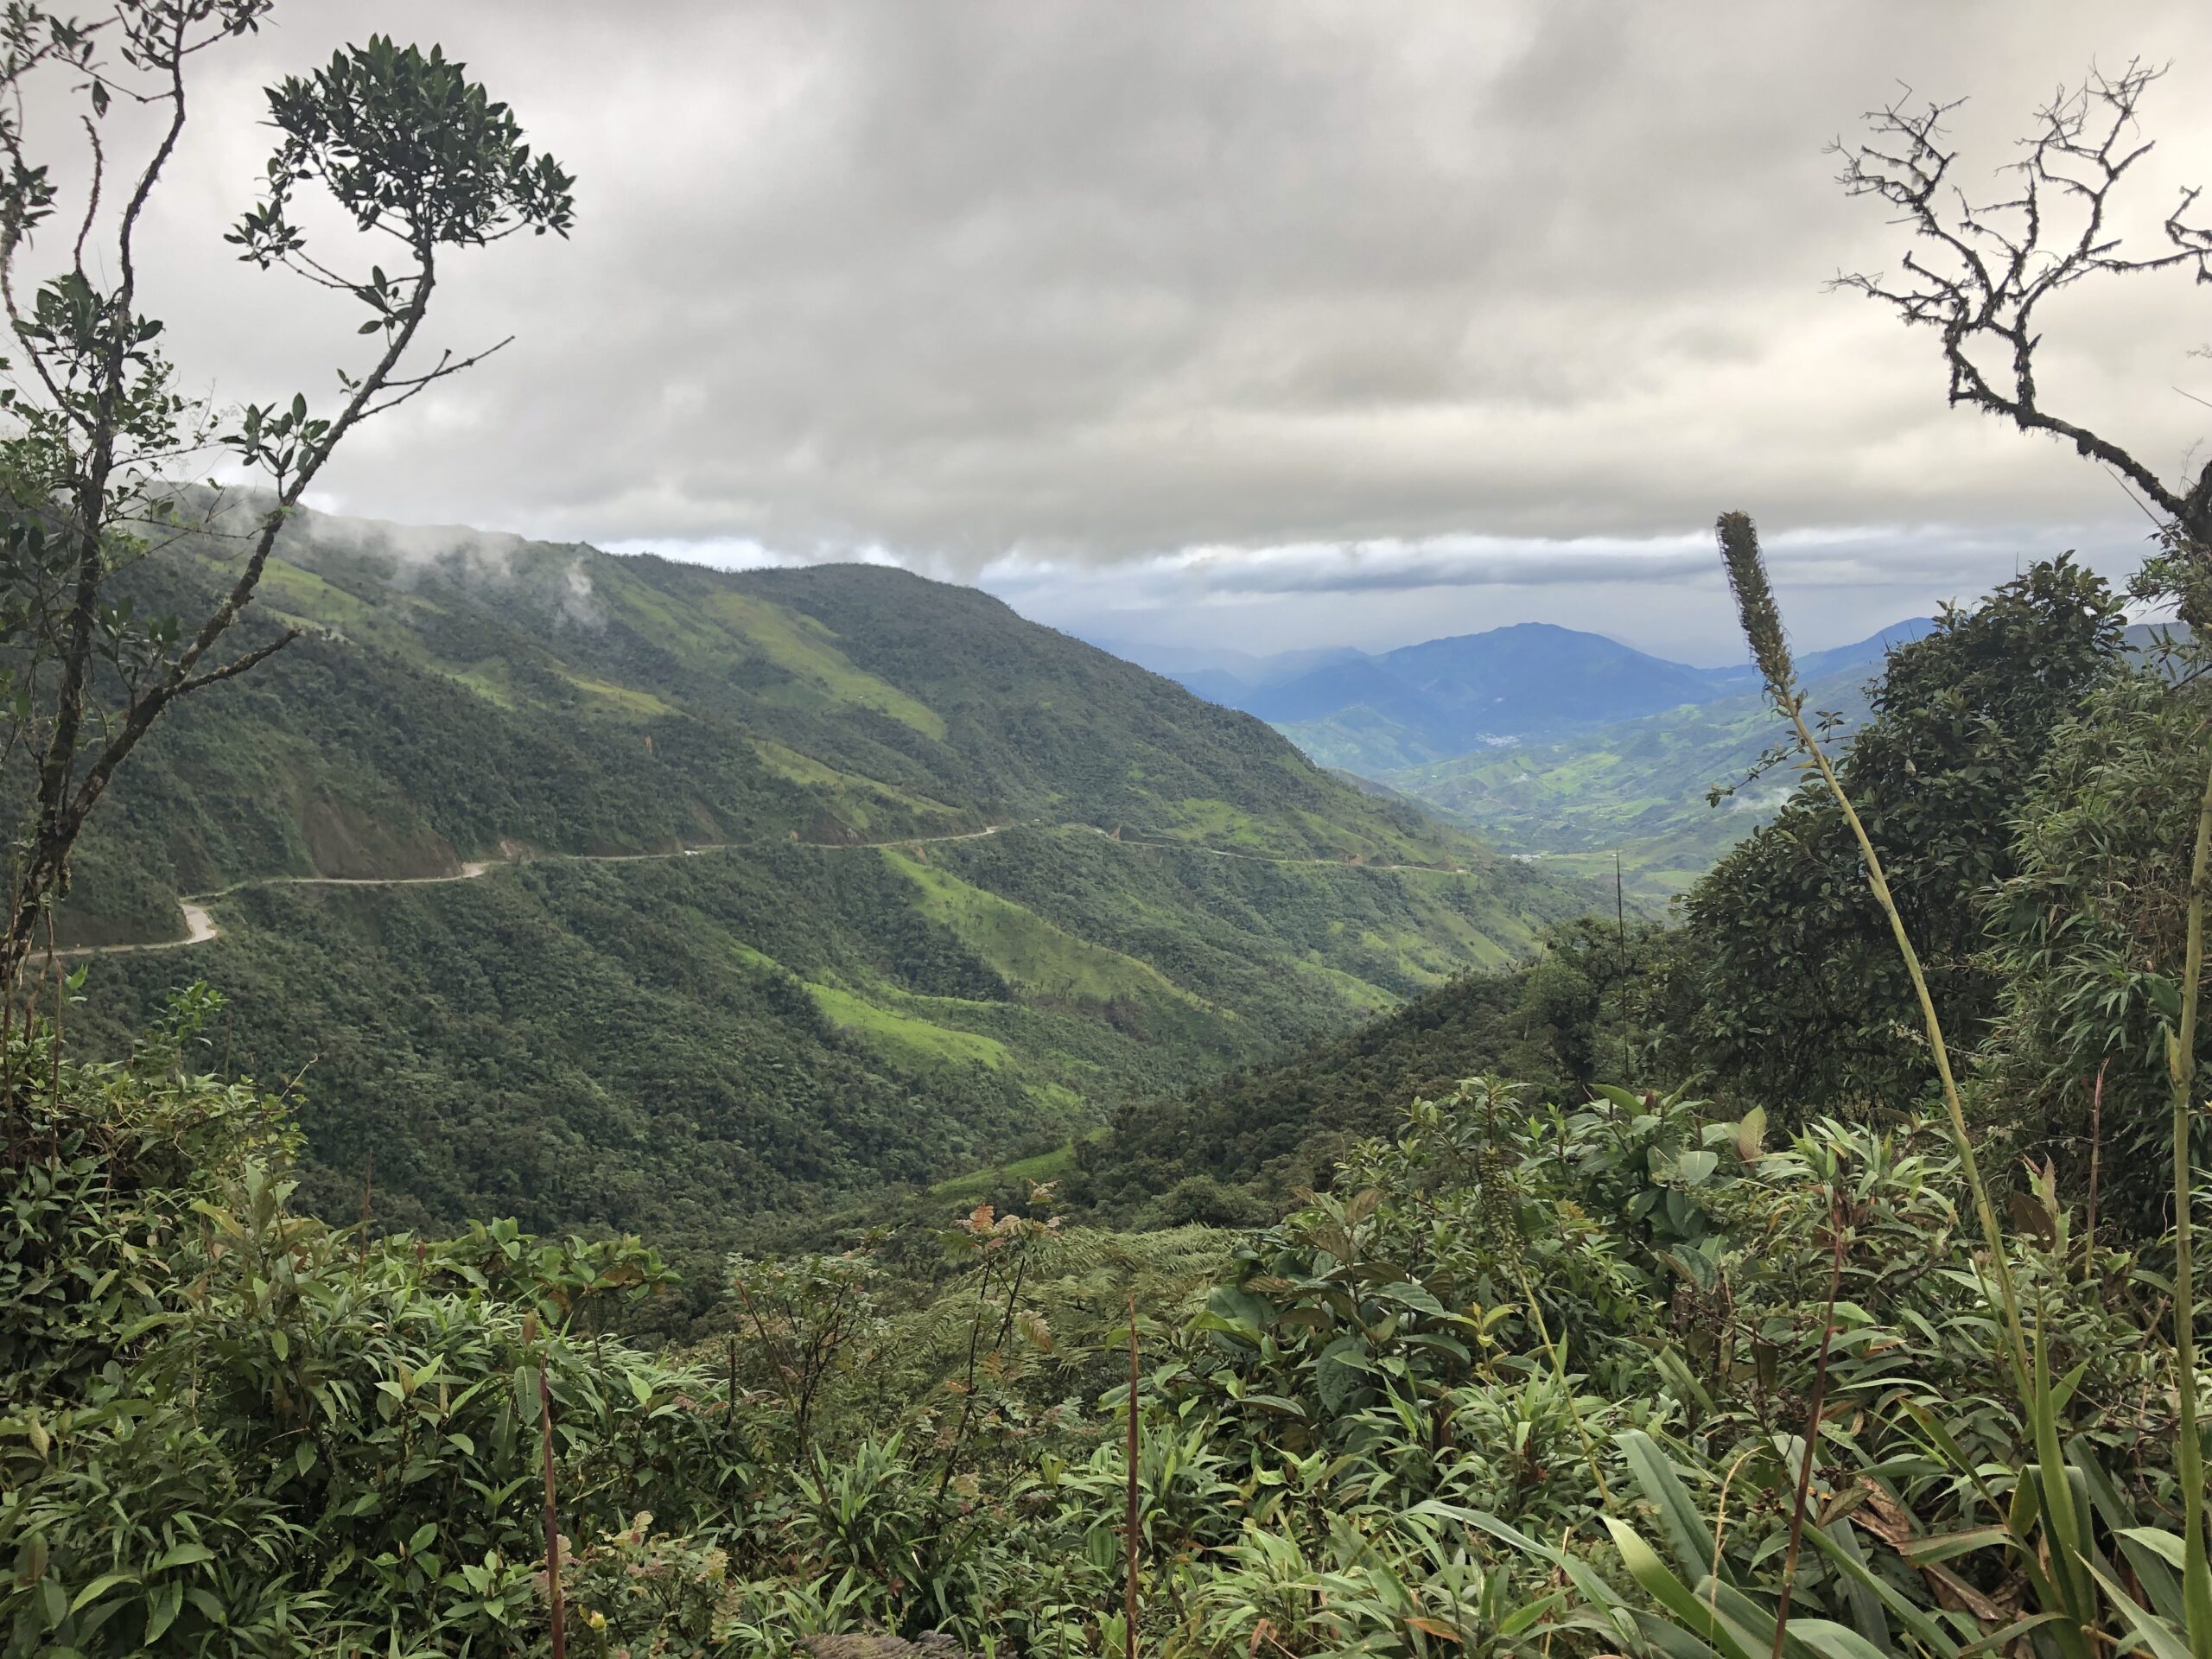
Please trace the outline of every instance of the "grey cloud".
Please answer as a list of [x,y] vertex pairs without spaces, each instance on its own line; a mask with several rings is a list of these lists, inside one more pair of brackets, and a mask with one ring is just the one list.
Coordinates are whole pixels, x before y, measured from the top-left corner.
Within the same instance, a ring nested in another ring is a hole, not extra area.
[[[1468,542],[1284,548],[1207,554],[1163,562],[1158,569],[1185,584],[1216,594],[1356,594],[1434,588],[1680,581],[1704,573],[1712,563],[1709,551],[1667,541],[1601,549],[1557,544]],[[1020,586],[1018,566],[986,572],[1005,588]]]
[[[1928,525],[1805,571],[1885,602],[1910,561],[1964,561],[1910,579],[1927,588],[1999,566],[1975,541],[2015,526],[2032,542],[2126,510],[2111,483],[2063,451],[1944,407],[1930,344],[1821,286],[1838,268],[1894,263],[1880,213],[1839,197],[1820,146],[1898,82],[1975,99],[1961,118],[1976,168],[1996,165],[2027,108],[2094,57],[2177,60],[2148,112],[2165,182],[2212,174],[2212,11],[2185,0],[2094,9],[2060,0],[1805,0],[1805,3],[1222,0],[1195,7],[986,0],[587,5],[580,0],[386,0],[374,27],[447,44],[581,177],[574,244],[524,239],[451,264],[440,343],[521,337],[505,354],[364,435],[324,480],[347,510],[631,546],[734,548],[743,563],[871,555],[1001,588],[1022,563],[1130,609],[1157,590],[1277,600],[1358,594],[1360,628],[1418,621],[1421,594],[1545,588],[1635,624],[1668,584],[1701,593],[1700,527],[1723,506],[1750,506],[1770,529]],[[162,219],[161,289],[179,355],[233,397],[326,390],[351,314],[230,262],[217,232],[249,197],[265,145],[255,88],[367,27],[358,6],[305,0],[218,65]],[[2174,466],[2203,430],[2202,410],[2165,392],[2212,329],[2201,294],[2181,282],[2075,296],[2052,320],[2049,388]],[[1157,562],[1215,549],[1210,584],[1161,587]],[[1280,550],[1319,545],[1395,549],[1301,562]]]
[[[1382,548],[1313,545],[1234,554],[1200,551],[1103,566],[1005,558],[983,571],[982,584],[1027,613],[1090,637],[1262,650],[1349,643],[1373,648],[1529,620],[1553,620],[1611,633],[1648,650],[1700,663],[1733,662],[1743,653],[1707,532],[1569,543],[1485,539]],[[1980,592],[2036,558],[2074,549],[2093,567],[2119,576],[2141,558],[2142,537],[2125,525],[2094,523],[1961,531],[1937,526],[1776,533],[1767,548],[1793,633],[1808,649],[1839,645]]]
[[594,583],[579,559],[563,573],[562,582],[563,591],[560,601],[562,614],[579,626],[594,632],[606,627],[607,613],[596,595]]

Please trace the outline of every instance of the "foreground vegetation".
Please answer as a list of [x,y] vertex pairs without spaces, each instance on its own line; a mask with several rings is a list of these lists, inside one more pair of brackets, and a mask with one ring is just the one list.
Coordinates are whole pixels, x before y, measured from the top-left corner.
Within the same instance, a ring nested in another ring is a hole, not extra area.
[[[550,1639],[550,1500],[566,1640],[576,1652],[785,1653],[824,1633],[941,1631],[972,1652],[1106,1653],[1141,1649],[1185,1654],[1888,1654],[2193,1652],[2183,1307],[2196,1274],[2158,1200],[2171,1080],[2151,1034],[2193,1023],[2193,995],[2154,968],[2188,931],[2192,772],[2205,695],[2189,664],[2138,663],[2119,648],[2115,602],[2091,577],[2047,565],[1898,653],[1831,787],[1815,776],[1765,836],[1804,849],[1855,816],[1910,870],[1940,1029],[1981,1029],[1960,1141],[1929,1061],[1879,1004],[1878,906],[1751,845],[1701,884],[1679,930],[1578,924],[1529,969],[1461,981],[1302,1059],[1140,1111],[1077,1150],[1064,1186],[925,1195],[868,1215],[800,1218],[780,1254],[733,1257],[680,1290],[692,1313],[668,1339],[671,1269],[637,1238],[537,1239],[509,1221],[448,1235],[323,1223],[301,1210],[294,1106],[227,1077],[218,996],[188,994],[119,1061],[80,1058],[50,982],[7,1039],[10,1133],[0,1275],[6,1351],[0,1608],[12,1652],[532,1652]],[[1780,988],[1740,974],[1727,918],[1866,963],[1867,1012],[1796,1033],[1793,1096],[1775,1089],[1773,1046],[1737,1034]],[[2067,639],[2079,672],[2037,678],[2038,718],[1983,709],[2023,694],[2002,662],[2058,663]],[[1703,1060],[1707,1087],[1619,1086]],[[1134,1533],[1128,1528],[1131,1317],[1136,1352]],[[2120,973],[2141,995],[2086,999]],[[2014,801],[2070,803],[2012,821]]]
[[[1260,1230],[1116,1235],[1056,1223],[1047,1192],[1014,1217],[983,1206],[944,1230],[941,1262],[880,1243],[799,1259],[731,1262],[711,1339],[662,1350],[601,1334],[660,1274],[636,1243],[540,1244],[503,1225],[442,1240],[364,1236],[302,1217],[290,1204],[283,1106],[200,1071],[207,1006],[188,1004],[124,1067],[58,1063],[47,1031],[11,1043],[26,1099],[9,1181],[0,1546],[16,1568],[0,1592],[12,1653],[527,1651],[545,1639],[543,1425],[549,1421],[569,1632],[582,1651],[780,1652],[825,1630],[948,1630],[976,1651],[1114,1652],[1122,1646],[1127,1308],[1138,1309],[1137,1596],[1143,1646],[1179,1652],[1540,1652],[1553,1643],[1669,1652],[1670,1622],[1731,1654],[1765,1649],[1780,1559],[1799,1540],[1788,1651],[1956,1651],[2030,1618],[2062,1637],[2047,1526],[2080,1533],[2083,1595],[2171,1604],[2177,1580],[2173,1375],[2163,1246],[2088,1239],[2048,1181],[2024,1186],[2005,1246],[2059,1415],[2039,1423],[2002,1383],[2007,1357],[1948,1133],[1920,1119],[1777,1132],[1689,1101],[1605,1088],[1569,1109],[1485,1077],[1408,1105],[1393,1136],[1353,1147],[1327,1191]],[[2082,1510],[2053,1517],[2037,1438],[2058,1433]]]

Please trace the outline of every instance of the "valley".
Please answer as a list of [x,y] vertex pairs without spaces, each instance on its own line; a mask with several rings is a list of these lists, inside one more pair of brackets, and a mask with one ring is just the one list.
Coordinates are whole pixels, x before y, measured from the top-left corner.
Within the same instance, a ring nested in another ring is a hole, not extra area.
[[[11,799],[0,956],[0,1659],[2212,1659],[2205,938],[2212,879],[2212,480],[2200,306],[2212,269],[2200,160],[2205,8],[2145,8],[2121,43],[2091,8],[1758,17],[1622,8],[394,7],[360,40],[355,7],[123,0],[0,17],[0,785]],[[1844,297],[1903,325],[1903,350],[1812,308]],[[1859,223],[1828,230],[1793,194],[1824,175]],[[540,532],[345,517],[348,502]]]
[[[1175,676],[1199,694],[1265,718],[1318,762],[1365,780],[1549,870],[1611,886],[1618,854],[1629,898],[1646,911],[1662,907],[1772,813],[1796,781],[1790,772],[1765,772],[1758,762],[1775,741],[1770,709],[1749,666],[1700,670],[1647,655],[1605,637],[1548,624],[1522,624],[1381,653],[1300,652],[1211,667],[1182,656]],[[1909,620],[1853,644],[1803,654],[1812,708],[1833,715],[1829,741],[1840,744],[1866,714],[1866,688],[1891,647],[1924,636],[1931,624]]]
[[[308,632],[232,696],[184,709],[151,740],[81,846],[57,943],[87,973],[83,1029],[118,1048],[189,978],[228,998],[219,1054],[228,1070],[300,1082],[303,1196],[327,1213],[354,1209],[372,1155],[379,1214],[408,1227],[509,1213],[530,1226],[633,1229],[683,1253],[721,1249],[757,1219],[1060,1145],[1135,1099],[1341,1028],[1467,969],[1516,963],[1595,890],[1510,857],[1408,804],[1373,797],[1313,766],[1263,725],[1020,617],[980,594],[861,566],[734,574],[465,531],[421,531],[303,515],[268,571],[257,626]],[[220,560],[175,561],[147,603],[188,603]]]

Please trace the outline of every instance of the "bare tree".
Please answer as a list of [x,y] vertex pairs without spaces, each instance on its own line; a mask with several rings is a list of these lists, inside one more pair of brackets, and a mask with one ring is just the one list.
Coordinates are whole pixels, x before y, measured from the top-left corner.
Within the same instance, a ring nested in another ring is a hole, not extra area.
[[[254,668],[297,636],[287,629],[226,657],[219,648],[251,601],[283,523],[340,444],[359,427],[505,345],[410,366],[446,252],[528,231],[566,234],[573,219],[572,181],[550,156],[532,155],[512,112],[442,54],[377,37],[268,91],[269,121],[279,135],[261,201],[227,238],[262,270],[279,266],[365,306],[370,361],[339,374],[335,407],[317,414],[305,394],[223,416],[182,396],[160,341],[162,324],[140,310],[142,220],[187,128],[188,71],[200,54],[258,29],[275,0],[118,0],[87,21],[17,0],[0,13],[0,288],[14,349],[0,388],[0,784],[24,796],[0,939],[0,993],[16,982],[54,900],[66,892],[70,857],[84,823],[121,765],[162,713],[180,700]],[[226,456],[268,484],[238,548],[244,558],[198,625],[136,615],[116,576],[192,532],[176,484],[209,454]],[[67,214],[49,162],[32,146],[27,111],[54,109],[57,98],[76,100],[86,181]],[[321,189],[397,269],[315,252],[292,213],[298,194]],[[118,111],[132,111],[145,131],[142,153],[119,179],[110,150]],[[59,219],[67,253],[39,273],[30,269],[33,244]]]
[[2035,116],[2035,126],[1988,202],[1973,200],[1953,177],[1959,158],[1943,124],[1957,102],[1908,108],[1902,101],[1868,113],[1866,141],[1832,148],[1844,160],[1839,182],[1851,196],[1872,196],[1895,208],[1913,238],[1897,277],[1851,273],[1835,284],[1891,305],[1906,323],[1937,331],[1948,374],[1948,399],[2010,420],[2025,431],[2048,433],[2115,472],[2166,524],[2170,546],[2212,550],[2212,457],[2194,477],[2167,479],[2111,436],[2044,408],[2035,362],[2042,340],[2040,311],[2049,297],[2086,279],[2180,270],[2212,284],[2212,226],[2191,221],[2200,191],[2186,188],[2162,221],[2160,241],[2132,251],[2114,222],[2127,175],[2154,147],[2139,134],[2138,106],[2164,70],[2133,61],[2116,77],[2093,71],[2079,86],[2062,90]]

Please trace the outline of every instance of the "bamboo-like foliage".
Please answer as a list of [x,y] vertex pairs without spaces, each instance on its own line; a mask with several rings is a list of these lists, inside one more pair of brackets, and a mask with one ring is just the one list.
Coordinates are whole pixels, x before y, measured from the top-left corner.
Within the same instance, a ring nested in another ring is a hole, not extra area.
[[2171,1082],[2172,1156],[2176,1234],[2175,1313],[2179,1472],[2184,1510],[2184,1580],[2192,1659],[2212,1659],[2212,1560],[2208,1560],[2205,1536],[2204,1469],[2197,1413],[2197,1374],[2194,1322],[2194,1184],[2190,1157],[2190,1134],[2195,1111],[2196,1031],[2203,968],[2204,916],[2208,882],[2212,880],[2212,766],[2208,766],[2194,839],[2187,900],[2185,960],[2178,1017],[2167,1046]]
[[[2026,1567],[2065,1651],[2086,1659],[2111,1635],[2114,1612],[2154,1651],[2212,1659],[2212,1568],[2205,1548],[2203,1471],[2196,1412],[2198,1389],[2193,1322],[2193,1220],[2190,1148],[2196,1020],[2202,966],[2202,912],[2212,860],[2212,772],[2200,804],[2188,900],[2187,955],[2177,1029],[2169,1034],[2176,1222],[2174,1384],[2179,1428],[2177,1470],[2183,1512],[2181,1630],[2135,1603],[2103,1567],[2093,1516],[2076,1501],[2075,1463],[2061,1439],[2063,1392],[2050,1376],[2043,1319],[2029,1335],[2006,1243],[1979,1164],[1940,1020],[1916,952],[1885,878],[1879,855],[1827,755],[1811,732],[1753,523],[1747,514],[1732,511],[1716,522],[1719,547],[1743,630],[1775,707],[1790,722],[1804,765],[1821,777],[1858,842],[1872,895],[1889,922],[1916,995],[1961,1170],[1985,1238],[1988,1278],[2011,1354],[2014,1385],[2032,1435],[2038,1464],[2019,1474],[2037,1501],[2008,1515],[2009,1544]],[[1773,1623],[1772,1654],[1783,1652],[1789,1587],[1784,1585],[1782,1619]]]

